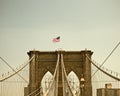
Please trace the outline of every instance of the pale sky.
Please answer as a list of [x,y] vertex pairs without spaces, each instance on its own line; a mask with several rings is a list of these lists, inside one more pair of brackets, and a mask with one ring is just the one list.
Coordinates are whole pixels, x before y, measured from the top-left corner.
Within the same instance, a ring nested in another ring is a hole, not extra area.
[[[0,0],[0,56],[6,60],[9,64],[14,67],[18,66],[28,59],[27,52],[34,49],[42,51],[53,51],[59,48],[61,48],[64,50],[70,50],[74,51],[75,50],[79,50],[77,51],[83,50],[86,48],[94,52],[92,58],[98,62],[100,65],[104,60],[110,53],[120,40],[120,0]],[[109,69],[111,69],[120,73],[120,45],[104,65],[105,66]],[[52,39],[58,36],[62,37],[59,43],[54,43],[53,44]],[[5,66],[1,60],[0,62],[0,67],[3,68],[3,67],[7,69],[9,67]],[[0,71],[5,71],[1,69],[0,69]]]

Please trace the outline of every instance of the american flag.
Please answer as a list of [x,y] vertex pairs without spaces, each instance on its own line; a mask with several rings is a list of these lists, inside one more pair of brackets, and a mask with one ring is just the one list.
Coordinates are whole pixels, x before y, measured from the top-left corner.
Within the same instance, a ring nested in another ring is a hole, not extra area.
[[60,42],[60,36],[59,36],[55,38],[53,38],[53,42],[56,43],[56,42]]

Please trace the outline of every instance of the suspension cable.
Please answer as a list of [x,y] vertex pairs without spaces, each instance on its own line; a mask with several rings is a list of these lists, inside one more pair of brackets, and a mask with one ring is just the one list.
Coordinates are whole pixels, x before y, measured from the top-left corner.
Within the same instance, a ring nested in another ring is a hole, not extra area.
[[34,56],[27,62],[28,63],[17,71],[12,67],[11,68],[10,64],[8,64],[7,60],[6,62],[1,56],[0,59],[4,62],[5,62],[6,65],[10,67],[15,73],[11,74],[12,75],[5,77],[7,78],[4,78],[1,80],[0,81],[1,82],[11,77],[16,74],[20,77],[27,83],[28,83],[27,79],[26,81],[25,78],[22,77],[18,72],[19,72],[28,65],[31,60],[32,60]]
[[[64,73],[66,81],[67,81],[68,87],[69,88],[71,93],[72,93],[72,96],[74,96],[74,94],[72,90],[68,80],[67,75],[64,64],[63,58],[63,54],[61,54],[61,63],[62,69]],[[63,82],[64,84],[64,81]]]
[[97,66],[86,54],[87,57],[96,68],[104,73],[114,79],[118,81],[120,81],[120,78],[114,76],[110,74],[102,69],[100,68],[102,67]]
[[[40,87],[29,94],[26,96],[30,96],[36,92],[42,87],[40,85]],[[36,94],[35,96],[37,96]]]
[[41,93],[39,91],[35,96],[37,96]]
[[65,86],[64,82],[65,82],[64,74],[63,63],[63,58],[61,53],[61,63],[62,75],[62,79],[63,91],[63,96],[65,96],[65,90],[64,86]]
[[[120,44],[120,41],[111,52],[106,58],[103,62],[99,67],[102,67],[104,64],[109,58],[112,54],[117,48]],[[91,78],[96,74],[99,69],[95,71],[91,77]]]

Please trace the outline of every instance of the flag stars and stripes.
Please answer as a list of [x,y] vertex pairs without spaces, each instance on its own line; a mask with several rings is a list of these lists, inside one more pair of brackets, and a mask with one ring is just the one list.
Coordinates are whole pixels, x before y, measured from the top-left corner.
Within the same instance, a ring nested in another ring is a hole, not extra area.
[[60,36],[59,36],[55,38],[53,38],[53,42],[56,43],[56,42],[60,42]]

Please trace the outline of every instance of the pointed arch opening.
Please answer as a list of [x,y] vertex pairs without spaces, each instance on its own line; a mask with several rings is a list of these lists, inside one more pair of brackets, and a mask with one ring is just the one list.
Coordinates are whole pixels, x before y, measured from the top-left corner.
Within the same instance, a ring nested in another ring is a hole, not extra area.
[[76,72],[71,71],[68,75],[68,79],[71,86],[74,91],[74,94],[76,94],[76,96],[79,96],[80,94],[80,83],[79,79],[75,73]]
[[46,92],[49,87],[51,80],[53,76],[49,70],[47,73],[46,71],[46,73],[43,77],[41,81],[41,86],[42,90],[41,90],[43,94]]

